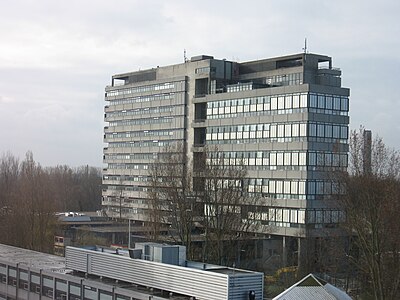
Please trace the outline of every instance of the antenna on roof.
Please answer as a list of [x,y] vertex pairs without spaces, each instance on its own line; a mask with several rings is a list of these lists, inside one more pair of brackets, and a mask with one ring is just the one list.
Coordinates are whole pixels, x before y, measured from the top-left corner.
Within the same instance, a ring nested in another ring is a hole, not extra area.
[[304,48],[301,49],[304,51],[304,54],[307,54],[307,38],[305,38],[304,43]]
[[186,49],[184,49],[184,62],[185,64],[188,60],[187,59],[186,53]]

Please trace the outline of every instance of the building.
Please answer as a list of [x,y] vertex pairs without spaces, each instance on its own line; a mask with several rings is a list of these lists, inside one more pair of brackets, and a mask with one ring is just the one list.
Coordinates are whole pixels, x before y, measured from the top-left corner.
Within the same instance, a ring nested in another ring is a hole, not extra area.
[[[76,246],[90,244],[104,244],[111,245],[115,247],[121,247],[124,245],[128,245],[131,239],[131,244],[147,240],[149,233],[149,228],[141,226],[132,226],[128,223],[115,222],[104,216],[102,216],[100,211],[96,212],[85,212],[81,213],[73,212],[60,213],[57,215],[58,219],[58,226],[54,240],[54,254],[65,256],[65,248],[68,246]],[[159,231],[166,234],[167,230],[166,228],[160,228]]]
[[249,271],[186,261],[179,246],[169,246],[146,244],[140,249],[131,250],[131,256],[126,252],[93,247],[89,249],[66,247],[66,258],[0,244],[0,299],[8,300],[19,299],[55,299],[60,300],[64,299],[123,300],[162,300],[166,299],[185,300],[221,300],[247,300],[250,292],[254,293],[257,300],[263,300],[263,274]]
[[293,285],[284,291],[280,294],[273,298],[273,300],[288,300],[292,299],[301,300],[351,300],[352,298],[340,289],[313,275],[314,274],[309,274],[298,282]]
[[104,140],[107,145],[104,149],[103,196],[102,204],[105,211],[110,216],[146,222],[146,196],[149,164],[166,145],[176,142],[182,142],[188,158],[192,159],[207,146],[214,145],[218,147],[218,151],[209,155],[209,160],[220,159],[230,165],[243,164],[247,165],[248,175],[242,186],[247,193],[261,195],[262,201],[246,213],[258,224],[258,231],[282,237],[317,237],[335,229],[342,216],[334,206],[335,196],[341,189],[331,176],[333,170],[342,170],[347,167],[349,108],[349,89],[341,86],[341,70],[333,67],[331,57],[315,54],[301,53],[299,54],[242,63],[216,59],[210,56],[197,56],[180,64],[121,74],[112,76],[111,85],[105,88],[105,119]]

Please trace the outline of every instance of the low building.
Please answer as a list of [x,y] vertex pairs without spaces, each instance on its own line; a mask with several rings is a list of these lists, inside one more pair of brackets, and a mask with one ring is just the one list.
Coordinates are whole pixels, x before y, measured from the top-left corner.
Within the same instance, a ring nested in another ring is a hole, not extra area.
[[66,247],[66,258],[0,244],[0,300],[19,299],[68,299],[133,300],[190,299],[219,300],[223,299],[242,300],[249,299],[250,294],[256,294],[254,299],[263,300],[263,274],[255,272],[220,266],[186,261],[181,246],[169,246],[149,243],[131,251],[113,250],[95,247],[90,249]]
[[274,298],[273,300],[334,300],[351,300],[351,297],[346,294],[345,292],[321,279],[317,277],[312,274],[309,274],[301,280],[290,287]]

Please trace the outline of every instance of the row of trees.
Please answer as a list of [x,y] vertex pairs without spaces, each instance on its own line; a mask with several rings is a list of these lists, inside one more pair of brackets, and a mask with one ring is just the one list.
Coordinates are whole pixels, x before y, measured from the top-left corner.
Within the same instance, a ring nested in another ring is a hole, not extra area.
[[338,179],[345,185],[346,192],[340,200],[339,205],[346,215],[346,221],[343,225],[350,239],[348,246],[344,248],[346,256],[350,262],[353,269],[359,274],[363,289],[372,299],[399,299],[400,275],[400,224],[399,220],[400,204],[400,153],[395,150],[388,148],[380,137],[371,138],[371,134],[362,128],[358,131],[352,131],[350,140],[349,172],[340,174]]
[[23,161],[10,154],[3,155],[0,160],[0,242],[45,252],[51,252],[53,242],[56,219],[55,213],[65,211],[82,211],[99,209],[101,196],[101,177],[100,172],[97,168],[83,167],[75,169],[65,166],[60,166],[49,168],[44,168],[33,159],[33,154],[29,151]]
[[[314,241],[314,250],[307,253],[309,260],[318,263],[308,271],[333,271],[337,275],[346,273],[352,277],[357,277],[362,286],[362,290],[373,299],[398,299],[400,283],[400,223],[398,219],[400,208],[400,153],[387,147],[380,137],[373,138],[362,128],[351,133],[350,143],[349,166],[348,171],[336,171],[331,173],[332,179],[339,182],[338,186],[344,189],[345,193],[338,193],[337,207],[347,216],[341,226],[345,235]],[[175,241],[188,246],[189,258],[192,254],[194,223],[204,235],[202,257],[204,261],[222,264],[232,264],[238,257],[238,245],[248,231],[256,231],[255,224],[246,212],[248,207],[256,205],[259,199],[247,196],[242,191],[243,180],[246,176],[245,168],[240,166],[233,168],[224,166],[222,162],[211,163],[207,159],[207,150],[202,153],[194,153],[193,162],[188,160],[182,145],[171,146],[161,153],[150,169],[151,184],[148,190],[150,205],[150,219],[153,225],[153,238],[157,239],[161,224],[170,224],[169,234]],[[193,164],[193,170],[187,166]],[[319,255],[315,256],[316,251],[320,251]]]

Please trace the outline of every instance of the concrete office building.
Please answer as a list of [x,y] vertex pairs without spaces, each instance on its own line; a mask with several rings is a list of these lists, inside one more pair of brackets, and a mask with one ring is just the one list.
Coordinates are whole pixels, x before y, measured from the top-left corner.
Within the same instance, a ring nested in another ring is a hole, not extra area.
[[315,54],[302,53],[293,55],[241,63],[216,59],[210,56],[198,56],[180,64],[115,75],[105,91],[105,119],[104,140],[107,145],[104,151],[103,198],[102,205],[108,215],[146,222],[146,189],[149,164],[166,145],[176,142],[182,142],[189,160],[208,146],[217,146],[218,151],[209,155],[208,160],[218,159],[229,165],[246,164],[248,172],[243,187],[247,193],[260,195],[261,202],[248,209],[247,216],[259,225],[256,230],[278,236],[306,237],[322,235],[336,226],[342,217],[332,204],[339,189],[330,176],[332,170],[345,169],[347,165],[349,110],[349,89],[341,87],[341,70],[333,68],[331,57]]
[[178,255],[180,246],[165,246],[157,244],[144,244],[142,249],[134,249],[131,256],[126,252],[101,248],[82,249],[84,248],[66,247],[66,258],[0,244],[0,299],[8,300],[21,299],[41,300],[51,299],[62,300],[66,299],[77,300],[162,300],[166,299],[185,300],[247,300],[250,292],[255,294],[255,300],[263,300],[263,274],[244,270],[187,261],[182,255]]

